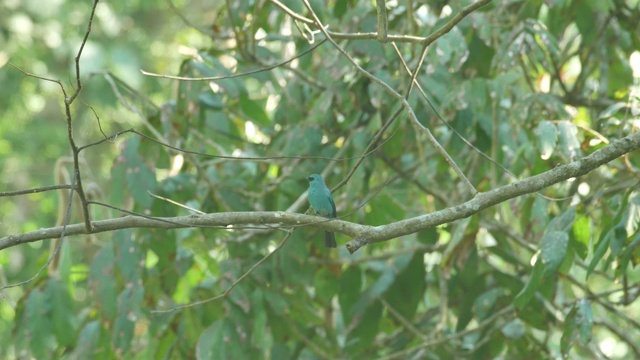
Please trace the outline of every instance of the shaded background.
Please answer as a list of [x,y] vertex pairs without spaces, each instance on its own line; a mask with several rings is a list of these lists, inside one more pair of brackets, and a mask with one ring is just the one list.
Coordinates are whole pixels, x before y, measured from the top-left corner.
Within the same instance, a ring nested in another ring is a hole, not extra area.
[[[571,351],[574,357],[640,358],[636,263],[638,259],[638,155],[633,153],[587,175],[499,205],[464,220],[364,248],[352,256],[342,247],[330,252],[322,246],[322,231],[298,228],[282,248],[220,300],[165,315],[149,311],[218,296],[284,239],[284,231],[256,229],[127,230],[68,239],[62,249],[60,263],[26,286],[3,291],[0,306],[0,357],[7,358],[371,358],[433,358],[558,357]],[[140,71],[194,77],[243,73],[289,60],[324,39],[315,26],[313,45],[301,21],[296,25],[284,9],[312,18],[299,1],[181,2],[101,1],[80,64],[84,90],[73,106],[74,134],[80,146],[129,127],[173,146],[214,156],[183,154],[129,133],[83,152],[83,178],[92,199],[152,216],[186,215],[191,212],[149,196],[149,191],[206,212],[288,209],[307,188],[306,175],[325,171],[329,187],[341,181],[355,165],[376,133],[401,104],[361,74],[327,42],[290,63],[269,71],[212,82],[181,82],[144,76]],[[578,158],[634,131],[639,112],[638,101],[640,11],[638,1],[494,1],[466,18],[430,47],[417,79],[449,129],[414,88],[409,101],[421,123],[429,128],[479,191],[487,191],[515,180],[458,139],[452,128],[521,179]],[[28,72],[63,81],[69,92],[73,85],[73,61],[87,26],[91,2],[3,1],[0,5],[0,176],[3,192],[52,185],[71,170],[61,91],[56,84],[27,77],[7,62]],[[333,193],[339,213],[347,220],[377,226],[445,208],[470,198],[458,177],[403,112],[344,186]],[[1,234],[15,234],[55,226],[61,217],[59,193],[48,192],[0,200]],[[450,20],[468,1],[420,3],[388,2],[389,33],[425,37]],[[392,46],[372,40],[339,39],[339,44],[365,68],[403,94],[410,79]],[[316,13],[333,33],[376,32],[376,5],[367,1],[312,1]],[[50,255],[49,240],[0,251],[0,284],[11,284],[34,276]],[[417,64],[422,45],[397,42],[398,50],[411,69]],[[119,211],[92,205],[94,220],[120,216]],[[230,161],[214,155],[264,157],[266,161]],[[307,203],[291,210],[304,213]],[[70,223],[81,222],[74,210]],[[339,245],[350,240],[338,234]]]

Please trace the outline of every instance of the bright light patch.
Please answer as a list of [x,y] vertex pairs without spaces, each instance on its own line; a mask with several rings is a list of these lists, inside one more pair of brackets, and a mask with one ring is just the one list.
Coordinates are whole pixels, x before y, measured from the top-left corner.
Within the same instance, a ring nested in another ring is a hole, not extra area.
[[159,258],[156,253],[148,249],[146,254],[145,261],[145,268],[149,269],[153,267],[158,263],[159,259]]
[[246,123],[245,121],[245,132],[246,136],[250,139],[255,138],[257,134],[257,130],[255,126],[251,121],[247,121]]
[[171,164],[171,168],[169,172],[169,176],[174,176],[178,174],[184,163],[184,159],[183,155],[179,154],[172,158]]
[[256,127],[255,124],[250,121],[245,121],[245,132],[247,139],[257,144],[269,144],[269,138]]
[[264,29],[260,28],[255,32],[254,39],[257,40],[262,40],[266,38],[267,34]]
[[603,339],[603,340],[599,342],[599,346],[602,351],[606,356],[611,357],[616,357],[620,358],[629,354],[627,345],[621,342],[617,341],[612,337],[608,337]]
[[279,102],[280,98],[280,96],[271,94],[267,97],[266,107],[265,105],[265,110],[269,113],[273,112],[276,108]]
[[6,64],[8,61],[8,54],[6,52],[0,51],[0,68],[1,68],[6,65]]
[[640,78],[640,51],[635,51],[631,54],[630,59],[630,66],[632,69],[634,78]]
[[538,250],[532,257],[530,261],[530,265],[534,267],[538,259],[539,254],[540,256],[540,251]]
[[541,92],[548,93],[549,93],[550,89],[550,78],[549,74],[544,74],[539,80],[539,87],[541,91]]
[[42,96],[36,95],[31,95],[28,99],[27,104],[27,108],[32,112],[39,112],[44,108],[45,104],[45,100]]
[[445,5],[442,9],[441,14],[441,18],[447,17],[451,15],[452,13],[452,9],[449,5]]
[[590,192],[590,186],[586,183],[582,182],[584,183],[580,183],[578,187],[578,193],[582,196],[587,196]]

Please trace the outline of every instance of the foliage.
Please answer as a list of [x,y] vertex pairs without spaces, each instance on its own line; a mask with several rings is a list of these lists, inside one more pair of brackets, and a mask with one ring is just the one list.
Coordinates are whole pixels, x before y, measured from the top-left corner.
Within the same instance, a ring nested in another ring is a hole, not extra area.
[[[495,1],[477,9],[430,45],[415,79],[427,96],[414,87],[407,99],[420,124],[414,123],[395,96],[361,71],[326,40],[303,1],[176,2],[168,7],[142,1],[100,2],[80,64],[83,88],[73,116],[76,141],[83,146],[132,127],[145,137],[131,132],[82,151],[83,180],[94,199],[118,209],[91,204],[92,219],[118,218],[125,210],[146,216],[169,217],[193,213],[162,198],[208,213],[268,210],[306,211],[306,175],[324,172],[328,186],[349,180],[333,192],[340,219],[370,225],[383,225],[457,205],[472,197],[464,182],[428,140],[427,127],[478,191],[485,192],[583,157],[632,132],[639,115],[639,59],[640,7],[637,0]],[[134,229],[72,237],[64,240],[59,263],[25,286],[3,290],[0,306],[0,358],[168,358],[172,359],[301,358],[557,358],[567,355],[577,358],[640,358],[638,283],[640,193],[636,189],[640,159],[632,153],[584,176],[511,200],[459,221],[365,247],[351,256],[343,247],[334,252],[322,247],[322,231],[309,227],[290,229],[234,226],[225,228]],[[0,82],[0,115],[2,183],[10,191],[55,184],[60,174],[70,175],[68,142],[60,89],[9,66],[6,59],[24,71],[75,85],[71,69],[90,14],[91,3],[63,2],[60,8],[8,1],[0,9],[10,21],[0,23]],[[409,93],[412,70],[419,64],[426,37],[450,22],[470,1],[396,2],[387,3],[388,30],[391,43],[355,34],[378,31],[377,12],[373,1],[311,1],[311,7],[341,48],[365,70],[402,95]],[[5,199],[0,205],[3,233],[15,234],[57,225],[67,206],[52,191]],[[45,241],[0,251],[1,286],[27,280],[46,264],[51,252]],[[183,77],[220,77],[210,81],[182,81],[142,75],[139,70]],[[185,304],[194,304],[178,311],[157,312]],[[70,222],[82,222],[76,208]],[[340,245],[351,239],[336,233]]]

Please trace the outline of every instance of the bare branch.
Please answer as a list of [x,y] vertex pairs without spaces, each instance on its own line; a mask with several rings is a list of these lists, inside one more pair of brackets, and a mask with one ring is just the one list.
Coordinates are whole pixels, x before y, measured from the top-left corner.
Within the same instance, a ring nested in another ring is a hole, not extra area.
[[64,100],[67,105],[72,104],[75,99],[80,92],[82,87],[80,76],[80,68],[79,64],[82,53],[91,31],[93,21],[97,5],[100,0],[94,0],[94,2],[90,14],[89,19],[85,33],[75,59],[75,67],[76,87],[75,91],[70,98]]
[[308,49],[296,55],[291,58],[281,62],[261,68],[241,73],[224,75],[211,77],[195,77],[197,78],[190,77],[174,76],[154,73],[148,72],[144,70],[140,70],[142,74],[147,76],[163,78],[184,81],[211,81],[235,78],[242,77],[263,72],[272,70],[285,65],[313,51],[324,43],[327,39],[324,39]]
[[25,195],[42,192],[54,190],[67,189],[72,189],[72,185],[68,184],[57,185],[47,186],[30,189],[15,191],[0,192],[0,197],[16,196],[21,195]]

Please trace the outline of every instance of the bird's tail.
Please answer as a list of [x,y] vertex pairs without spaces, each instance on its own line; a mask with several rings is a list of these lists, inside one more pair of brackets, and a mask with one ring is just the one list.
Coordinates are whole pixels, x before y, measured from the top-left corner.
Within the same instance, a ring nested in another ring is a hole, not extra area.
[[333,232],[326,232],[325,230],[325,246],[328,248],[336,248],[337,246],[335,235]]

